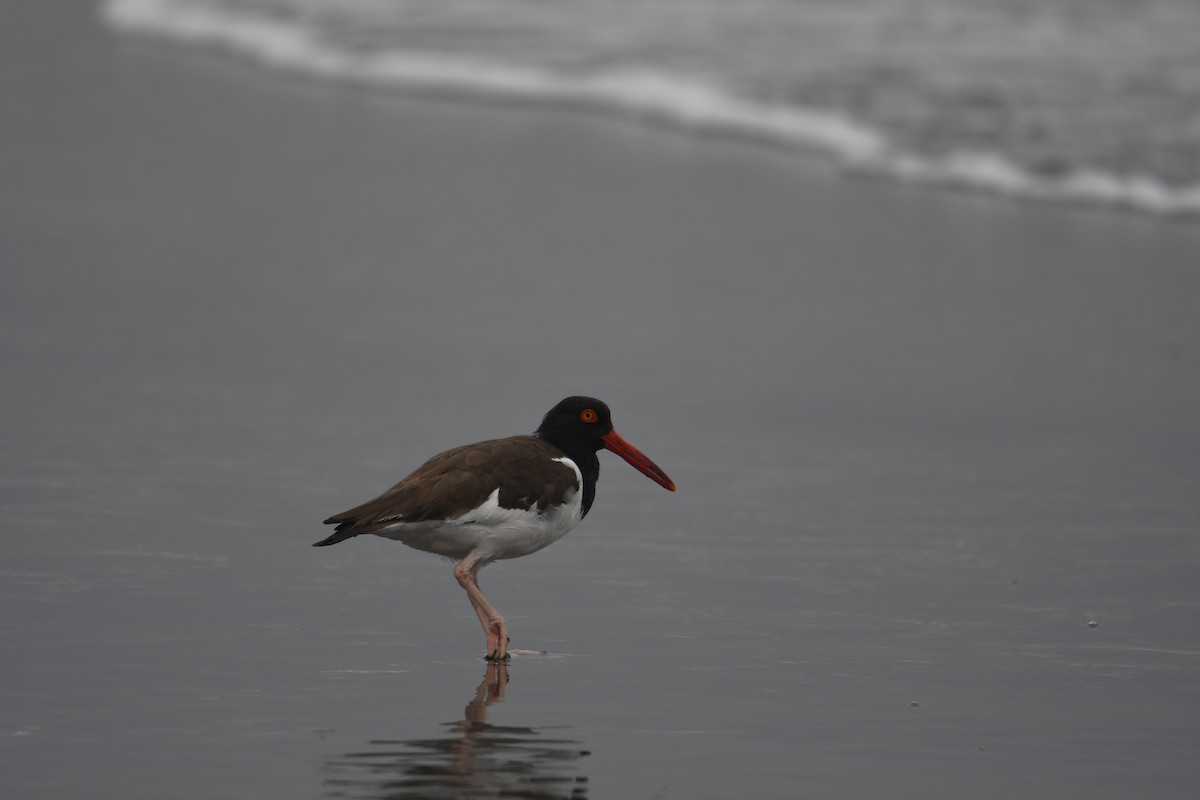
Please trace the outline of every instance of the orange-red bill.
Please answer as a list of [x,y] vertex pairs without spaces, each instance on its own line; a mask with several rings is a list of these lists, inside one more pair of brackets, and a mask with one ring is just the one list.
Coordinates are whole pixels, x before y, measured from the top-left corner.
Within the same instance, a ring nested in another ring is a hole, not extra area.
[[665,472],[639,450],[617,434],[615,429],[601,437],[604,448],[615,453],[652,480],[670,491],[676,491],[675,485]]

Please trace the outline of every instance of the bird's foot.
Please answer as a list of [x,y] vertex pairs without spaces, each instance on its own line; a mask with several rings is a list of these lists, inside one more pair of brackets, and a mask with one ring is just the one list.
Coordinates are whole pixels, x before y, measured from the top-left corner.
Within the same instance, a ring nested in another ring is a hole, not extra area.
[[[489,653],[483,659],[492,662],[500,662],[507,663],[511,660],[511,656],[507,650],[507,645],[511,640],[506,634],[502,637],[497,637],[495,647],[489,641]],[[499,644],[502,639],[503,645]]]

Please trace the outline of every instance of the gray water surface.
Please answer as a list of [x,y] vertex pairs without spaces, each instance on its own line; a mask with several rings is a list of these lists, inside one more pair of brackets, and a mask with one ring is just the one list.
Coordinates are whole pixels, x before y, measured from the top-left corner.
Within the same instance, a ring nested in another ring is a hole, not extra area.
[[[594,797],[1188,797],[1198,778],[1200,417],[1198,232],[1193,228],[847,181],[748,149],[578,116],[402,101],[284,83],[226,64],[113,42],[72,11],[45,6],[9,13],[0,82],[23,102],[2,127],[0,485],[6,544],[0,572],[0,792],[6,797]],[[379,538],[314,550],[324,517],[376,494],[440,448],[530,430],[557,399],[580,391],[609,401],[618,430],[666,469],[680,488],[671,495],[604,453],[597,504],[579,529],[541,554],[488,567],[481,580],[522,650],[503,677],[482,662],[483,635],[446,562]],[[47,64],[38,36],[72,36],[73,58]]]

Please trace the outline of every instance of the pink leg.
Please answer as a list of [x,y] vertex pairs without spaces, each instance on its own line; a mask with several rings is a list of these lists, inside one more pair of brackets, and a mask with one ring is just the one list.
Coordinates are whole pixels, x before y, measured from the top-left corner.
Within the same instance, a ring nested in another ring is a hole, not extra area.
[[466,592],[485,632],[487,639],[487,654],[485,658],[492,661],[504,661],[508,659],[507,651],[508,637],[506,623],[501,614],[487,601],[478,585],[477,574],[481,564],[477,555],[473,552],[457,564],[454,570],[455,578]]
[[483,603],[489,608],[479,586],[477,577],[480,566],[475,559],[465,559],[455,567],[455,577],[468,594],[468,599],[488,638],[489,645],[488,654],[493,653],[495,644],[492,640],[495,635],[490,624],[487,610],[481,605],[479,599],[483,599]]

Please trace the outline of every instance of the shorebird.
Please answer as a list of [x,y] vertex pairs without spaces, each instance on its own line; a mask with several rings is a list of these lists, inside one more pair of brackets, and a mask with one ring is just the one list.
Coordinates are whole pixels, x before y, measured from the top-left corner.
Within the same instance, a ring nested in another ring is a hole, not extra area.
[[478,570],[493,561],[521,557],[543,549],[570,531],[586,516],[593,503],[599,470],[598,450],[611,450],[655,482],[673,492],[676,487],[664,471],[614,430],[608,405],[592,397],[574,396],[564,399],[548,411],[533,435],[522,435],[461,446],[436,455],[380,496],[323,521],[337,526],[333,534],[313,546],[329,546],[361,534],[373,534],[402,542],[410,547],[455,559],[454,577],[465,591],[486,635],[486,660],[507,662],[509,637],[504,617],[488,602],[478,584]]

